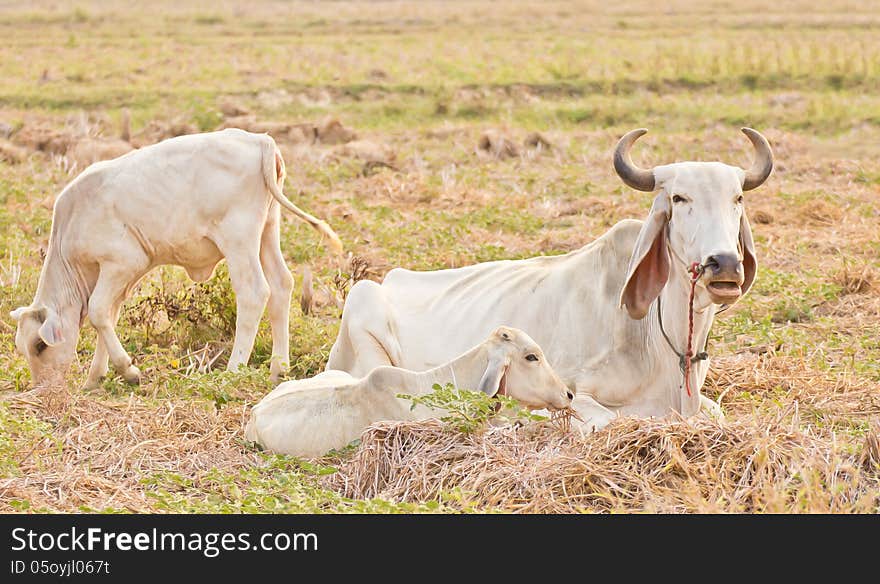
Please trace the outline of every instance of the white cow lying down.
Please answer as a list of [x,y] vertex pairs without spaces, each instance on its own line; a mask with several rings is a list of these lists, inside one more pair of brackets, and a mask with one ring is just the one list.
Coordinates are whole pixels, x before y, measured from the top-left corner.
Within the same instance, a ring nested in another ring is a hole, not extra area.
[[568,407],[573,396],[547,362],[539,346],[522,330],[499,326],[488,339],[450,362],[430,370],[419,373],[391,366],[380,366],[360,379],[341,371],[326,371],[312,378],[285,382],[268,394],[254,407],[245,431],[245,438],[274,452],[305,457],[317,457],[333,449],[340,449],[359,437],[370,424],[383,420],[418,420],[437,416],[437,412],[420,405],[411,410],[411,402],[397,397],[401,393],[417,396],[430,393],[434,384],[452,383],[463,389],[475,389],[493,397],[497,393],[506,394],[532,409],[562,409]]
[[774,162],[768,140],[748,127],[743,130],[755,149],[755,161],[748,170],[717,162],[680,162],[643,170],[632,162],[629,149],[646,130],[633,130],[620,140],[614,154],[615,168],[627,186],[656,194],[646,221],[623,220],[593,242],[562,256],[488,262],[454,269],[420,272],[397,268],[389,271],[381,285],[364,279],[353,286],[346,300],[338,334],[326,367],[359,376],[382,364],[422,371],[450,359],[502,323],[523,329],[541,345],[554,369],[576,395],[572,406],[584,421],[585,429],[601,428],[617,415],[665,416],[674,411],[689,417],[702,408],[720,416],[719,406],[699,393],[709,368],[703,355],[693,355],[689,384],[685,386],[680,362],[688,347],[689,297],[692,281],[689,267],[700,265],[694,299],[692,354],[702,351],[718,307],[735,303],[751,286],[757,270],[755,247],[746,213],[744,192],[759,187],[769,176]]
[[98,332],[98,340],[86,387],[97,386],[108,370],[108,358],[127,381],[137,383],[140,375],[114,332],[122,303],[140,279],[157,265],[168,264],[183,266],[192,279],[202,282],[211,276],[217,263],[225,257],[236,298],[236,333],[228,368],[233,369],[248,362],[262,314],[268,301],[273,343],[271,374],[276,380],[289,362],[288,318],[293,281],[280,250],[280,207],[284,207],[325,235],[338,252],[342,246],[329,225],[294,206],[281,192],[286,174],[283,159],[272,137],[230,128],[222,131],[173,138],[88,167],[65,188],[55,202],[51,234],[35,297],[30,306],[18,308],[10,314],[18,321],[16,348],[27,358],[35,383],[64,374],[75,358],[78,335],[86,316]]

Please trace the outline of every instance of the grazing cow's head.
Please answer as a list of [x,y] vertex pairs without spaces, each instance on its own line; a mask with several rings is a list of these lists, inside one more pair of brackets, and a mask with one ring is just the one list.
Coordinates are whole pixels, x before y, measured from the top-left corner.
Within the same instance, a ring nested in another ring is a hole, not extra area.
[[479,383],[478,390],[490,396],[505,394],[519,401],[526,407],[534,409],[564,409],[570,405],[573,395],[548,363],[540,347],[531,337],[521,330],[508,327],[498,327],[489,339],[489,359],[487,367]]
[[717,304],[732,304],[748,291],[754,279],[756,270],[755,249],[749,224],[744,207],[743,192],[759,187],[771,173],[773,165],[772,152],[766,139],[754,129],[742,128],[756,149],[756,158],[751,168],[747,170],[717,162],[683,162],[643,169],[632,163],[629,152],[634,142],[648,130],[642,129],[630,131],[618,143],[614,156],[615,169],[624,182],[632,188],[648,192],[659,190],[634,248],[620,301],[632,318],[642,319],[667,282],[672,261],[684,269],[696,263],[705,267],[697,285],[711,302]]
[[51,308],[43,306],[19,308],[9,313],[18,323],[15,339],[16,349],[27,359],[34,383],[38,384],[64,374],[76,357],[77,334],[72,331],[67,331],[58,313]]

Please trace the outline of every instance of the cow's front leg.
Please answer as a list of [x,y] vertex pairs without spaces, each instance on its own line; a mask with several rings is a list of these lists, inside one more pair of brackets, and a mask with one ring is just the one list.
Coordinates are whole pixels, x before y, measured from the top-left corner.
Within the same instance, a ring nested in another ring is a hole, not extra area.
[[87,390],[96,389],[100,386],[102,381],[106,376],[109,370],[109,353],[103,340],[99,333],[97,340],[95,351],[83,389]]
[[122,346],[114,330],[118,309],[123,299],[129,282],[133,280],[131,269],[123,266],[102,265],[97,283],[88,303],[88,316],[91,323],[96,329],[99,336],[99,341],[94,361],[90,370],[87,385],[95,381],[93,374],[100,380],[101,374],[106,372],[102,366],[101,344],[117,372],[129,383],[138,384],[140,379],[140,372]]
[[725,417],[723,412],[719,404],[702,394],[700,396],[700,414],[709,419],[719,421],[719,422],[724,421]]
[[588,433],[602,429],[618,416],[617,413],[601,405],[591,396],[579,389],[575,397],[572,401],[571,408],[575,410],[582,420],[578,420],[572,417],[572,427],[577,429],[582,433]]
[[[87,379],[82,389],[90,390],[98,388],[109,371],[109,352],[101,335],[97,336],[95,353],[89,370]],[[113,310],[111,326],[115,329],[118,320],[121,307],[121,303],[117,303]]]

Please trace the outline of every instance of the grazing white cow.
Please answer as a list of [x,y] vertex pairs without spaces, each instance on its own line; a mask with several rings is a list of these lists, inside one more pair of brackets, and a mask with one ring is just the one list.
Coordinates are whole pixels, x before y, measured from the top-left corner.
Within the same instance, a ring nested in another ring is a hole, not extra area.
[[273,341],[271,376],[276,380],[286,367],[289,359],[289,306],[293,281],[280,250],[280,207],[285,207],[326,236],[335,250],[341,251],[341,241],[327,224],[295,207],[282,193],[285,165],[272,137],[229,128],[223,131],[176,137],[88,167],[63,190],[55,203],[48,249],[33,302],[10,313],[18,323],[15,346],[27,358],[35,383],[64,373],[75,358],[78,335],[86,316],[98,332],[98,340],[86,387],[97,386],[108,370],[108,358],[127,382],[138,383],[140,374],[114,332],[122,303],[140,279],[155,267],[164,264],[182,265],[193,280],[207,281],[219,261],[225,257],[236,298],[236,334],[228,366],[231,371],[249,360],[262,313],[268,302]]
[[699,411],[701,404],[718,416],[721,408],[699,393],[709,366],[704,354],[691,359],[689,394],[682,379],[689,334],[689,297],[692,282],[689,267],[700,264],[693,303],[693,354],[702,351],[719,304],[732,304],[752,285],[756,269],[754,245],[741,194],[762,184],[772,171],[772,153],[765,137],[746,127],[743,131],[756,148],[756,160],[749,170],[714,162],[682,162],[643,170],[631,163],[629,148],[647,130],[634,130],[619,140],[614,159],[616,171],[627,185],[643,191],[659,190],[646,221],[622,220],[594,242],[565,255],[513,261],[496,261],[455,269],[427,272],[393,269],[381,283],[359,281],[348,294],[337,339],[332,347],[327,368],[342,370],[359,377],[378,365],[389,364],[416,370],[433,367],[459,353],[502,322],[523,329],[542,346],[552,367],[576,394],[573,404],[588,428],[601,428],[617,415],[663,416],[675,411],[687,417]]
[[317,457],[333,449],[340,449],[358,437],[372,423],[383,420],[419,420],[438,416],[438,412],[421,405],[411,408],[412,402],[396,397],[400,393],[419,396],[432,392],[432,385],[452,383],[460,388],[480,391],[490,396],[501,394],[511,396],[530,409],[563,409],[569,406],[573,395],[549,365],[539,346],[524,331],[501,326],[485,341],[448,363],[421,373],[390,366],[378,367],[360,379],[341,371],[325,371],[312,378],[285,382],[264,397],[253,409],[245,431],[245,438],[275,452],[298,456]]

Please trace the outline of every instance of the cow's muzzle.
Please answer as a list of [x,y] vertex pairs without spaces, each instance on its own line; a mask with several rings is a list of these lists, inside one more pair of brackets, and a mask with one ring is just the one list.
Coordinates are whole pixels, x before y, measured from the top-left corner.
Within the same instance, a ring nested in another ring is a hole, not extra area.
[[742,263],[735,255],[717,254],[708,257],[703,264],[705,283],[713,303],[720,304],[731,304],[737,301],[742,294],[741,287],[744,281],[744,271]]

